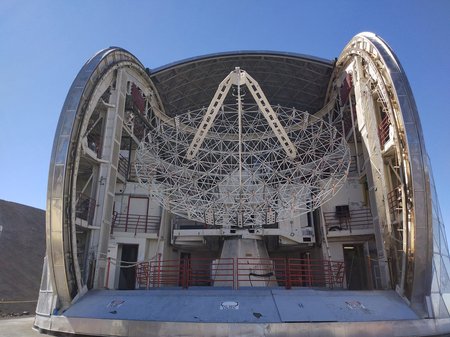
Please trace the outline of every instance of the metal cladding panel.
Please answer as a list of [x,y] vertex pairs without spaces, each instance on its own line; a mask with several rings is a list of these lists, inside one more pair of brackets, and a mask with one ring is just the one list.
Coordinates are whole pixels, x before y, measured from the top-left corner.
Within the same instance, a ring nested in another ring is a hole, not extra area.
[[[409,109],[404,112],[404,114],[402,111],[403,120],[404,124],[414,124],[414,116],[412,112]],[[407,101],[407,97],[405,96],[400,96],[398,98],[400,106],[404,105]]]
[[63,191],[64,175],[64,169],[65,169],[64,165],[56,165],[54,166],[53,177],[52,176],[53,181],[51,182],[53,185],[53,193],[56,195],[62,195]]

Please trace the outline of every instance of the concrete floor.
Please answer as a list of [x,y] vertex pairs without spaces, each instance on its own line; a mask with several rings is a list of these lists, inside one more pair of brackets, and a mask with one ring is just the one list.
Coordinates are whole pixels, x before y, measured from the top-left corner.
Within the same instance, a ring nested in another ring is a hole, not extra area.
[[108,320],[122,320],[168,322],[239,323],[321,322],[361,322],[403,320],[415,320],[420,319],[403,300],[393,291],[357,291],[302,288],[289,289],[264,287],[244,288],[237,290],[208,287],[186,289],[120,290],[94,290],[89,292],[64,312],[64,316],[70,318],[88,318]]
[[34,316],[31,317],[21,318],[8,319],[0,320],[0,337],[30,337],[45,336],[31,329],[34,321]]

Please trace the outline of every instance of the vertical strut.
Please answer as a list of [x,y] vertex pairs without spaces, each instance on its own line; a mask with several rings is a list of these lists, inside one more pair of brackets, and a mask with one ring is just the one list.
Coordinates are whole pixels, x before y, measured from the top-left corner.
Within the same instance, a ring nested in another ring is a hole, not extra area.
[[[242,212],[242,196],[243,192],[242,175],[242,107],[241,88],[241,84],[240,75],[237,78],[237,92],[238,114],[238,119],[239,153],[239,206],[238,223],[239,227],[243,225]],[[235,70],[239,75],[240,71],[239,66]]]

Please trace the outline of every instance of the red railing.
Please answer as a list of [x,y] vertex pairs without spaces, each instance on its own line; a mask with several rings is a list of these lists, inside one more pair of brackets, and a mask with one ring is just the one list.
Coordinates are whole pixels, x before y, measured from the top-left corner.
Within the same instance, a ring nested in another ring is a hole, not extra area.
[[391,126],[390,120],[388,115],[386,115],[383,119],[379,125],[378,130],[381,148],[382,150],[384,147],[384,146],[389,139],[390,135],[389,134],[390,124]]
[[140,113],[144,113],[145,111],[145,99],[140,89],[133,83],[131,89],[131,95],[133,103],[134,108],[138,110]]
[[233,258],[221,259],[214,260],[209,258],[198,258],[196,259],[160,260],[159,261],[145,262],[139,264],[137,270],[137,284],[142,288],[169,286],[187,288],[193,286],[206,286],[219,285],[234,288],[234,262]]
[[347,216],[341,216],[335,212],[324,212],[325,226],[326,224],[327,231],[347,230],[351,231],[355,229],[365,229],[373,227],[373,218],[371,212],[369,208],[363,208],[356,210],[350,210]]
[[133,118],[133,134],[140,140],[145,136],[146,132],[146,128],[145,123],[143,123],[141,119],[144,118],[146,107],[146,99],[143,95],[141,90],[133,83],[131,89],[130,95],[127,95],[125,104],[127,110],[132,110],[136,117],[137,118]]
[[283,286],[287,285],[288,274],[287,269],[287,261],[283,258],[264,259],[258,258],[236,258],[237,276],[237,287],[248,286],[252,287],[255,286],[276,286],[278,285]]
[[307,259],[289,259],[288,263],[289,271],[288,269],[289,279],[289,286],[298,287],[325,287],[332,288],[337,287],[342,288],[344,279],[344,262],[338,261],[323,260],[306,258]]
[[312,259],[282,258],[263,259],[257,258],[230,258],[222,259],[196,258],[194,259],[164,260],[139,263],[137,269],[136,280],[139,288],[177,287],[188,288],[194,286],[212,286],[229,287],[235,289],[242,287],[269,287],[280,286],[289,289],[293,287],[315,287],[342,288],[344,279],[344,262]]
[[150,216],[134,214],[125,214],[114,212],[113,217],[111,229],[111,235],[114,231],[125,232],[144,233],[156,233],[159,231],[160,221],[160,216]]
[[352,80],[352,74],[347,74],[346,77],[342,83],[341,87],[340,88],[340,105],[343,106],[346,104],[349,98],[349,95],[353,85]]

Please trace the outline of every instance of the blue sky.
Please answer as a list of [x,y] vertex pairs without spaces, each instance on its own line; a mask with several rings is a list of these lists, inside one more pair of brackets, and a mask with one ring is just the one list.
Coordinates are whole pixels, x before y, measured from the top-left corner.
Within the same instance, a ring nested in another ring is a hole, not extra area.
[[220,1],[169,1],[124,1],[107,0],[89,1],[1,0],[0,5],[0,60],[1,70],[0,93],[0,198],[44,209],[45,205],[49,161],[55,129],[64,100],[71,83],[82,66],[97,50],[110,46],[120,46],[135,54],[148,68],[155,68],[184,58],[211,53],[234,50],[273,50],[300,53],[331,59],[337,57],[348,41],[359,32],[371,31],[381,36],[395,51],[407,74],[418,106],[427,147],[431,159],[444,220],[450,227],[450,110],[449,106],[450,86],[450,0],[416,1],[344,1],[266,1],[262,0]]

